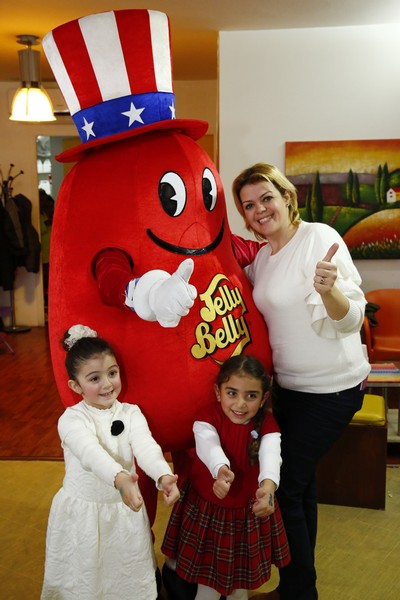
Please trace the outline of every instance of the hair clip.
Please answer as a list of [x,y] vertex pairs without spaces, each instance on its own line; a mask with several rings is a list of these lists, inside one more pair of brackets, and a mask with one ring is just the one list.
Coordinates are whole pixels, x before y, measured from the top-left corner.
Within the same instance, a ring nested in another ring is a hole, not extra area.
[[257,431],[256,430],[252,430],[250,433],[250,434],[254,440],[258,439],[259,435]]
[[69,351],[77,341],[83,338],[88,337],[97,337],[97,332],[89,327],[84,325],[79,324],[73,326],[69,328],[68,332],[69,336],[64,340],[64,342],[68,348]]

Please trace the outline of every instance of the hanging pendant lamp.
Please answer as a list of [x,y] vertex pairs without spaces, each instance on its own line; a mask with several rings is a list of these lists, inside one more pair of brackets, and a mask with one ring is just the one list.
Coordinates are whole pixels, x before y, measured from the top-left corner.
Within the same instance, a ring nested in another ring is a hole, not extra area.
[[40,52],[32,49],[32,46],[39,44],[38,36],[32,35],[17,35],[17,42],[26,46],[24,50],[18,50],[21,81],[21,86],[17,91],[14,96],[12,104],[10,120],[17,121],[30,122],[55,121],[51,101],[46,91],[42,88],[40,78]]

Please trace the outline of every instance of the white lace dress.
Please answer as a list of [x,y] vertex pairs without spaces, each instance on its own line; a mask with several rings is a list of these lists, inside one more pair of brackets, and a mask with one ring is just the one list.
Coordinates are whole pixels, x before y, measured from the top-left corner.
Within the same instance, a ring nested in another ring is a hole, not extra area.
[[114,487],[115,475],[123,469],[134,472],[134,456],[143,470],[156,481],[160,476],[172,472],[160,449],[152,437],[145,419],[138,406],[117,402],[108,410],[99,410],[82,402],[67,409],[60,418],[58,428],[63,447],[66,472],[62,487],[55,496],[52,503],[47,531],[45,573],[41,600],[155,600],[157,596],[155,576],[155,560],[148,517],[144,507],[138,512],[131,511],[122,501],[119,493]]

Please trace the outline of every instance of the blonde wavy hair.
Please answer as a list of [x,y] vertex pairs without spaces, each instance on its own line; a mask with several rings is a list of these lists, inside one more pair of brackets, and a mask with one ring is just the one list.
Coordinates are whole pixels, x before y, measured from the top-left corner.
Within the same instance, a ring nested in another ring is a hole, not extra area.
[[246,221],[245,214],[240,197],[240,192],[245,185],[257,183],[264,180],[270,183],[284,196],[290,201],[288,207],[290,220],[293,225],[298,226],[301,220],[298,208],[297,192],[295,187],[277,167],[266,163],[257,163],[252,166],[242,171],[234,180],[232,186],[232,192],[235,204],[238,211],[245,221],[246,229],[252,232],[259,241],[265,239],[257,233],[253,229]]

